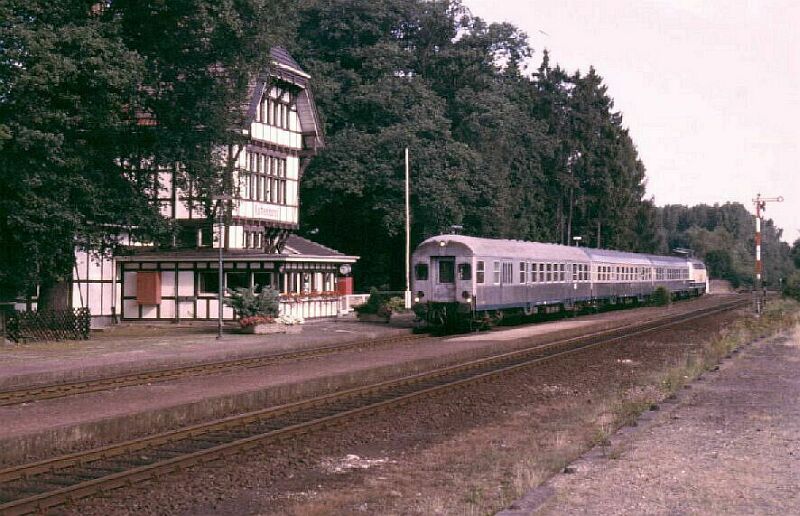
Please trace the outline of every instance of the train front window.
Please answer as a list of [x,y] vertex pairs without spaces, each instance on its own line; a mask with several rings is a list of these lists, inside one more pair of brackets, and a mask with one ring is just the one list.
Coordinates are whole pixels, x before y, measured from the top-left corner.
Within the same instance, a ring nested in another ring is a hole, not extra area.
[[462,281],[467,281],[471,280],[471,265],[466,263],[462,263],[457,266],[458,274],[458,279]]
[[439,283],[454,283],[455,279],[454,262],[450,260],[443,260],[439,261],[438,274],[438,279]]
[[419,263],[415,265],[415,279],[421,281],[426,281],[428,278],[428,264]]

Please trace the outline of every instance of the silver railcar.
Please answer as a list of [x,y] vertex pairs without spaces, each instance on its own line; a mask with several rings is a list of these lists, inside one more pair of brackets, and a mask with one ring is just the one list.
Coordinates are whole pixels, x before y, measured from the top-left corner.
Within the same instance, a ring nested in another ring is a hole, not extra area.
[[676,297],[702,294],[708,289],[699,272],[703,262],[683,258],[594,249],[524,241],[481,238],[459,235],[439,235],[426,240],[419,245],[413,255],[413,290],[418,312],[423,312],[430,322],[442,323],[458,316],[520,312],[525,314],[603,304],[647,299],[657,287],[663,286]]

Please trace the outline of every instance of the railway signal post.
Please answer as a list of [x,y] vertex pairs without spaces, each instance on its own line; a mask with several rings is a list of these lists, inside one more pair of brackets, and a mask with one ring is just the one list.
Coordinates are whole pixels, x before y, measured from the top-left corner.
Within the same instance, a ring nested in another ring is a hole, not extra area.
[[783,202],[783,196],[772,198],[763,198],[759,193],[753,201],[755,205],[756,215],[756,221],[755,246],[756,250],[755,261],[755,276],[753,293],[754,309],[757,314],[761,314],[766,298],[765,293],[762,287],[762,277],[761,240],[761,234],[762,212],[765,211],[767,202]]

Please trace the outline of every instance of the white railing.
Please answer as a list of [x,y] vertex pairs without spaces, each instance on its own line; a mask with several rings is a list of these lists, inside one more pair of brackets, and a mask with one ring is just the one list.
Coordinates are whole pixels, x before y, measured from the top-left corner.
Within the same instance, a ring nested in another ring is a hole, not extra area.
[[334,317],[338,315],[340,301],[340,297],[301,297],[289,300],[282,300],[280,303],[280,311],[281,315],[290,315],[294,317],[302,317],[305,319],[324,317]]
[[352,312],[354,307],[362,304],[366,303],[369,297],[369,294],[351,294],[349,295],[341,296],[340,301],[340,306],[339,308],[342,313],[347,313]]

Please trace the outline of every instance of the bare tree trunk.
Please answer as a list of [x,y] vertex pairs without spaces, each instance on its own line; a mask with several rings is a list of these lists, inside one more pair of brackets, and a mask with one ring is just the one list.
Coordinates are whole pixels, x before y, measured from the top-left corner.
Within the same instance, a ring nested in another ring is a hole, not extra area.
[[557,207],[556,222],[556,229],[557,239],[558,243],[563,243],[564,237],[564,226],[563,203],[563,191],[559,198]]
[[597,238],[596,245],[599,250],[601,247],[601,223],[598,219],[597,224]]
[[566,245],[571,245],[572,239],[572,229],[574,201],[574,187],[570,187],[569,209],[568,214],[567,230],[567,234]]
[[64,280],[56,282],[46,282],[41,285],[37,306],[37,310],[65,310],[69,308],[69,281]]

